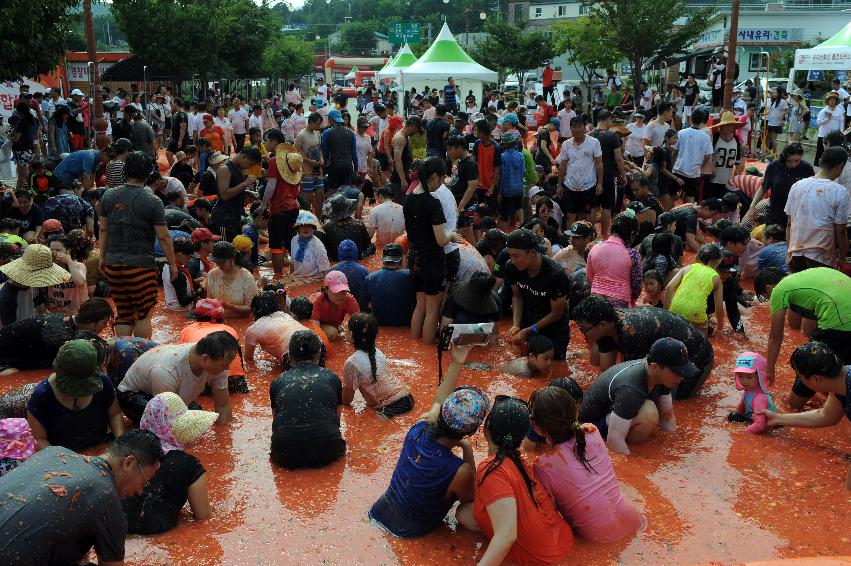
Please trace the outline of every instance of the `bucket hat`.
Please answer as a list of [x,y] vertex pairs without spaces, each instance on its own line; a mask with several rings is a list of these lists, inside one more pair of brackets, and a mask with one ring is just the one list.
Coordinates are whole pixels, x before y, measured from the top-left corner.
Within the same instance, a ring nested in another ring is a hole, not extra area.
[[70,273],[65,269],[54,263],[51,250],[46,246],[39,244],[31,244],[24,249],[22,257],[0,266],[0,270],[10,279],[23,286],[40,288],[59,284],[70,280]]
[[99,372],[96,348],[89,340],[77,339],[68,341],[62,346],[57,354],[53,364],[56,388],[63,394],[73,397],[83,397],[92,395],[102,390],[103,384]]

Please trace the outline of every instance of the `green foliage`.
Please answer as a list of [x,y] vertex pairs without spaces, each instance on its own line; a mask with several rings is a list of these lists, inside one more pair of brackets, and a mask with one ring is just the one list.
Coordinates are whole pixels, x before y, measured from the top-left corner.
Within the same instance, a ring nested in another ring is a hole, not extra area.
[[270,43],[265,49],[262,56],[262,71],[272,78],[292,79],[309,74],[313,68],[314,46],[310,43],[293,36],[284,35],[279,37]]
[[0,39],[0,80],[14,80],[24,77],[35,77],[53,70],[66,50],[68,39],[79,21],[78,0],[51,0],[47,2],[34,2],[26,0],[1,0],[0,5],[0,20],[5,25]]
[[551,29],[555,48],[557,53],[567,53],[567,60],[575,69],[580,76],[587,89],[589,97],[591,92],[591,81],[596,72],[601,69],[611,68],[623,58],[614,46],[614,41],[610,34],[610,28],[597,16],[584,16],[571,20],[564,20],[553,25]]
[[371,54],[376,46],[376,38],[374,34],[377,31],[381,31],[379,22],[372,20],[360,21],[343,24],[339,28],[339,40],[337,44],[332,45],[332,50],[350,54]]
[[547,61],[552,59],[555,52],[553,40],[542,32],[525,30],[521,27],[511,25],[500,19],[491,19],[486,21],[485,30],[488,36],[483,40],[477,42],[475,48],[471,50],[471,56],[478,62],[488,68],[498,70],[501,83],[507,75],[516,75],[521,85],[523,84],[523,76],[525,72],[543,65]]
[[[686,16],[685,1],[678,0],[585,0],[590,15],[598,17],[608,28],[613,46],[631,63],[633,80],[636,85],[641,82],[643,73],[651,68],[658,61],[688,51],[689,47],[717,17],[717,11],[715,5],[708,5]],[[685,19],[681,25],[673,25],[680,17]]]
[[[789,72],[794,66],[795,49],[787,49],[776,54],[776,56],[771,58],[770,67],[771,75],[780,77],[784,77],[788,76]],[[814,46],[811,42],[803,42],[794,48],[799,49],[808,49]],[[771,53],[770,56],[775,55],[775,53]]]

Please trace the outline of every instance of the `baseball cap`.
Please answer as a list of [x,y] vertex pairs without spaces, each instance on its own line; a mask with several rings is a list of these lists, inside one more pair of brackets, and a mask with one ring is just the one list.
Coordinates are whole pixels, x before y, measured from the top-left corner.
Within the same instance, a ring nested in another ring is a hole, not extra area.
[[331,293],[337,293],[341,291],[349,291],[349,285],[345,274],[339,271],[334,270],[327,273],[324,279],[324,284]]
[[46,234],[54,233],[63,231],[63,227],[61,223],[58,219],[48,219],[43,222],[42,229],[43,233]]
[[328,119],[334,122],[339,123],[343,123],[343,120],[342,115],[340,111],[336,109],[335,109],[328,111]]
[[207,228],[196,228],[191,232],[190,238],[193,244],[197,244],[208,240],[217,241],[221,240],[221,237],[214,234]]
[[593,225],[587,221],[577,221],[572,224],[570,228],[565,234],[569,236],[588,237],[592,237],[596,236],[596,231]]
[[72,96],[84,96],[83,92],[79,89],[73,89],[70,94]]
[[460,434],[467,435],[474,433],[480,426],[487,414],[490,404],[488,398],[481,390],[471,387],[462,387],[452,392],[441,405],[440,418],[447,427]]
[[662,338],[653,343],[647,358],[648,362],[656,363],[669,369],[681,377],[688,378],[692,377],[700,373],[699,368],[689,360],[688,352],[685,346],[681,341],[671,338]]
[[385,244],[382,254],[382,261],[390,263],[401,263],[404,256],[404,248],[399,244],[393,243]]
[[122,151],[127,150],[132,151],[134,147],[132,142],[126,138],[119,138],[114,142],[113,147],[117,151]]
[[508,122],[512,124],[517,125],[519,122],[518,116],[514,113],[508,113],[497,121],[500,123]]
[[220,300],[207,298],[198,300],[195,304],[193,313],[198,317],[205,317],[214,320],[224,320],[224,307]]
[[637,214],[642,213],[650,209],[647,205],[640,201],[631,201],[627,206],[628,209],[630,209]]

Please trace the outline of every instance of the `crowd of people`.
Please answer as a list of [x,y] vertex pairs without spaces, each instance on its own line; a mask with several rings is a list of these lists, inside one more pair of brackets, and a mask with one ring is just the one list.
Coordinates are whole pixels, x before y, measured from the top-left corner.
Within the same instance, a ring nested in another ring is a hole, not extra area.
[[[646,526],[644,513],[622,497],[609,453],[626,454],[655,435],[677,432],[676,402],[698,395],[714,367],[712,338],[745,344],[748,334],[740,313],[758,299],[770,303],[771,319],[767,351],[742,350],[726,383],[743,393],[729,420],[748,424],[747,433],[766,433],[776,426],[819,428],[851,418],[851,279],[847,274],[851,176],[841,127],[824,132],[817,173],[798,142],[790,142],[764,171],[747,166],[741,122],[732,111],[717,115],[695,106],[682,116],[671,102],[640,101],[641,111],[625,115],[622,106],[585,113],[568,97],[556,108],[538,95],[532,117],[514,101],[500,108],[498,93],[464,94],[450,77],[443,88],[405,94],[411,113],[398,116],[391,95],[369,85],[359,95],[357,120],[350,117],[345,94],[319,82],[310,97],[294,82],[284,95],[257,103],[233,97],[217,105],[157,94],[155,129],[131,95],[117,94],[121,116],[110,122],[113,142],[106,147],[65,147],[51,134],[52,164],[28,162],[36,148],[14,150],[20,168],[33,167],[0,201],[0,371],[45,370],[48,377],[0,395],[0,531],[0,559],[6,564],[65,564],[83,558],[93,546],[100,563],[122,563],[126,533],[157,534],[173,528],[187,501],[196,521],[211,516],[205,467],[187,448],[214,425],[227,431],[235,414],[230,397],[248,392],[246,369],[262,351],[281,373],[270,382],[271,464],[292,470],[323,467],[345,456],[347,447],[339,412],[360,394],[366,405],[387,420],[420,409],[424,413],[405,434],[388,488],[364,514],[395,537],[419,537],[440,526],[453,508],[459,525],[489,538],[479,563],[557,563],[570,555],[575,535],[600,544],[627,538]],[[411,339],[449,351],[451,361],[431,401],[415,400],[405,379],[378,346],[382,327],[409,327]],[[529,399],[488,394],[464,383],[468,330],[495,323],[484,349],[506,344],[517,357],[501,370],[520,379],[545,379]],[[797,379],[781,413],[771,397],[787,321],[810,338],[790,356]],[[550,378],[554,364],[585,348],[601,374],[583,388],[571,377]],[[161,308],[191,317],[172,345],[153,341],[152,315]],[[340,340],[354,347],[339,376],[324,363]],[[471,441],[481,428],[489,450],[477,463]],[[25,99],[18,105],[18,125],[39,118]],[[370,273],[362,261],[377,253],[381,268]],[[242,319],[251,323],[242,335],[226,322]],[[207,390],[214,410],[204,411],[198,401]],[[54,98],[51,122],[67,103]],[[753,277],[754,294],[743,289],[742,278]],[[72,115],[82,105],[79,93],[68,106]],[[80,456],[110,442],[100,456]],[[804,410],[815,395],[821,408]]]

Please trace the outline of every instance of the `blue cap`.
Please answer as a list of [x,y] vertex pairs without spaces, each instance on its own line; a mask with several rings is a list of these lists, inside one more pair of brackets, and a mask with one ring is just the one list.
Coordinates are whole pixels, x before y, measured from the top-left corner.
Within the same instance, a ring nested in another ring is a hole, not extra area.
[[336,109],[335,109],[328,111],[328,119],[331,121],[339,123],[343,123],[343,119],[340,111]]
[[499,123],[509,122],[515,125],[519,124],[519,120],[516,114],[514,113],[508,113],[503,117],[498,120]]
[[359,253],[357,245],[352,239],[345,239],[338,246],[338,257],[340,261],[357,261],[358,259]]
[[548,122],[553,125],[554,125],[555,129],[560,129],[561,123],[559,119],[557,118],[550,118]]

